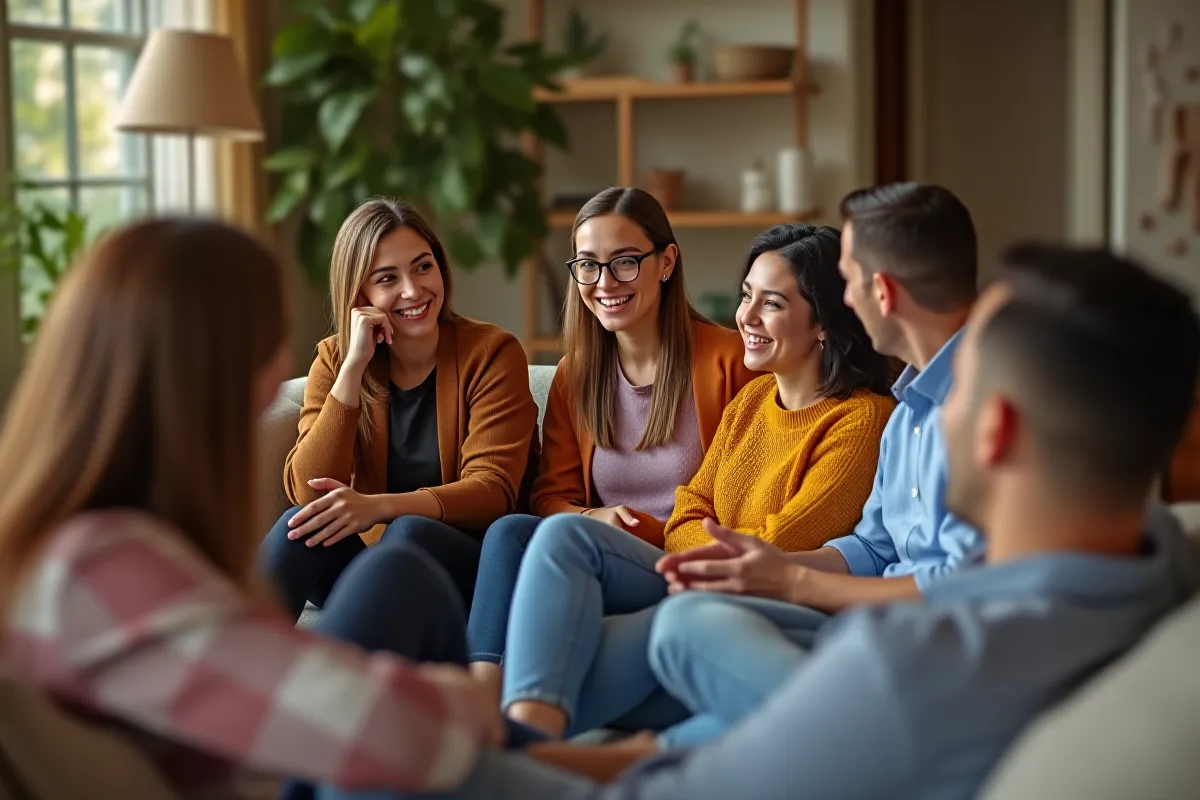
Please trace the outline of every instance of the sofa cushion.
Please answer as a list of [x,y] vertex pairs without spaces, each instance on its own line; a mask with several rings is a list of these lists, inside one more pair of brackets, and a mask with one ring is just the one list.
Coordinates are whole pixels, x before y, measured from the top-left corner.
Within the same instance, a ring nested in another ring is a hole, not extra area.
[[[1164,620],[1129,654],[1095,678],[1064,703],[1041,717],[1015,744],[992,775],[981,796],[990,800],[1024,800],[1043,797],[1058,800],[1123,800],[1140,797],[1169,800],[1197,797],[1200,783],[1200,677],[1200,596]],[[1200,547],[1200,504],[1173,507],[1196,544]]]

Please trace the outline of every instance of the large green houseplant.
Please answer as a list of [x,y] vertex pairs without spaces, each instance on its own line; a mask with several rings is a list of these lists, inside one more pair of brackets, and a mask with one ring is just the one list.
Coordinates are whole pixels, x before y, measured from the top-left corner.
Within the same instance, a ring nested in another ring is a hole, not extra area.
[[291,0],[295,20],[277,35],[265,82],[282,90],[284,102],[283,143],[266,161],[266,169],[279,174],[268,218],[277,222],[301,212],[300,252],[314,280],[323,281],[337,227],[356,204],[371,195],[400,195],[432,215],[455,262],[469,269],[489,257],[501,260],[512,273],[547,231],[539,190],[540,165],[523,151],[521,138],[528,135],[555,146],[566,147],[566,132],[552,107],[534,102],[534,87],[556,88],[552,77],[579,58],[573,55],[547,55],[538,43],[502,45],[503,10],[486,0]]

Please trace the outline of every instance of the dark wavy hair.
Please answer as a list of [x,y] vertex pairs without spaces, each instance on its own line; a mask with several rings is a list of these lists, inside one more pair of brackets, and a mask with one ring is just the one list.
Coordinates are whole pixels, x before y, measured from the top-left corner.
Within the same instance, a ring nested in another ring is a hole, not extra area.
[[776,226],[762,233],[752,243],[740,277],[744,282],[755,260],[764,253],[775,252],[784,258],[796,280],[799,291],[812,310],[813,321],[825,330],[825,345],[821,352],[822,395],[845,399],[858,389],[866,388],[878,394],[888,394],[894,370],[888,359],[873,349],[868,335],[856,315],[844,302],[845,281],[838,270],[840,255],[840,231],[831,227],[788,223]]

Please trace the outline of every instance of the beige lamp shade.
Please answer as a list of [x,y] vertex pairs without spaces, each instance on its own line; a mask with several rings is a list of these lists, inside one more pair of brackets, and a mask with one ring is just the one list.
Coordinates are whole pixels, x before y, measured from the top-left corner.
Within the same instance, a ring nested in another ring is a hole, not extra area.
[[247,140],[263,139],[262,122],[236,56],[232,40],[225,36],[185,30],[158,30],[152,34],[138,62],[118,112],[116,127],[122,131],[207,135]]

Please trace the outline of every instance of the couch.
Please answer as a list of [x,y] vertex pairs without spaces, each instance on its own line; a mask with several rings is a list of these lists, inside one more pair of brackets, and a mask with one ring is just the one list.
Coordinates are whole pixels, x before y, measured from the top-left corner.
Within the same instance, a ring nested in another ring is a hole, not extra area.
[[[1131,653],[1086,684],[1076,695],[1035,722],[1019,739],[994,772],[982,795],[990,800],[1084,800],[1125,800],[1136,797],[1169,800],[1200,797],[1200,704],[1200,596],[1162,623]],[[294,443],[306,379],[287,381],[261,423],[264,533],[288,506],[281,482],[284,458]],[[539,408],[539,427],[554,367],[530,366],[530,387]],[[1193,536],[1200,563],[1200,503],[1173,506]],[[314,611],[309,611],[301,624],[311,624]]]

